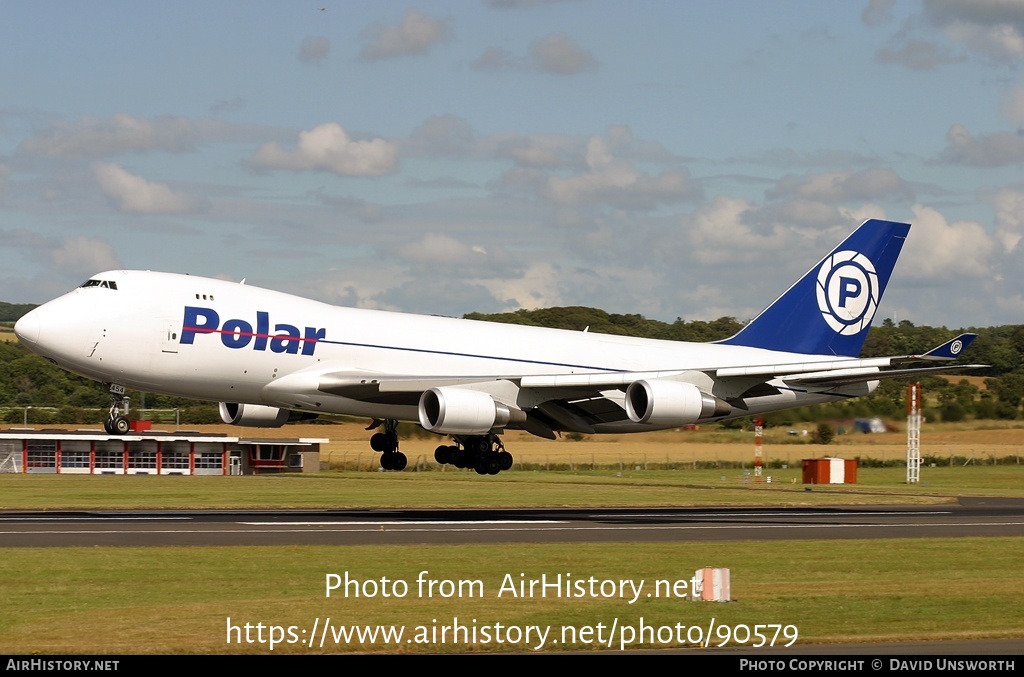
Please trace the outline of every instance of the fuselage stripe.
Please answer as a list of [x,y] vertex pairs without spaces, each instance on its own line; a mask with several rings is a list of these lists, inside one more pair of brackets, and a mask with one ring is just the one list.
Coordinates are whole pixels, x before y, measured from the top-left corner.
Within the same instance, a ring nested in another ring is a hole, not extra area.
[[335,345],[399,351],[417,353],[492,360],[561,367],[575,368],[615,373],[625,373],[629,370],[597,366],[584,365],[518,358],[435,350],[382,345],[366,344],[350,342],[334,341],[320,338],[319,342]]
[[261,338],[273,339],[278,338],[284,340],[316,343],[322,340],[314,336],[304,337],[287,334],[271,334],[228,330],[203,327],[194,327],[184,326],[182,330],[183,333],[191,332],[197,334],[219,334],[238,337]]

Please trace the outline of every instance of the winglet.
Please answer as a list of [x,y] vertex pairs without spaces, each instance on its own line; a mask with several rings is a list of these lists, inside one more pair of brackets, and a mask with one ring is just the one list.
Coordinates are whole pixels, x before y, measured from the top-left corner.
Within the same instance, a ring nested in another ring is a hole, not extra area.
[[964,333],[921,355],[919,359],[930,360],[950,360],[955,359],[976,339],[978,335],[974,333]]
[[855,357],[859,355],[873,318],[910,228],[909,224],[873,219],[865,222],[766,309],[734,336],[719,343],[798,353]]

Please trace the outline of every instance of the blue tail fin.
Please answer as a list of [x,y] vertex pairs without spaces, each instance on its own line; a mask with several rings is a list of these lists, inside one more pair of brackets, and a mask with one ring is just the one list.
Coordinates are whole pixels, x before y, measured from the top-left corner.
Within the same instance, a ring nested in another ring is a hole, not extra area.
[[720,343],[789,352],[856,357],[860,352],[870,325],[910,228],[908,224],[873,219],[865,222],[772,304],[735,335]]

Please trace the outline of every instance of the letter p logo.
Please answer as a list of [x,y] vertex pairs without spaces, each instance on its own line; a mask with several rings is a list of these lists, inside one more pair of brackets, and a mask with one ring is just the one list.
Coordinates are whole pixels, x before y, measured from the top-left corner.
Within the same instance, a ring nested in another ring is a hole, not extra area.
[[842,308],[846,308],[847,299],[859,297],[862,289],[862,283],[858,278],[844,277],[840,276],[839,281],[839,294],[838,307]]
[[837,333],[848,336],[857,335],[869,326],[876,310],[879,287],[878,277],[871,261],[863,254],[850,250],[844,250],[833,254],[824,261],[818,271],[816,289],[817,304],[825,322]]

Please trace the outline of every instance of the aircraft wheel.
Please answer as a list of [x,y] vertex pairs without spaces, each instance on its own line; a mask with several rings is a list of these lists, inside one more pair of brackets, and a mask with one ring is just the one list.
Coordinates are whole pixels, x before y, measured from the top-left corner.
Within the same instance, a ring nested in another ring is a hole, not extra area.
[[400,471],[406,469],[408,460],[405,454],[400,452],[393,452],[387,455],[392,456],[391,470]]
[[474,470],[480,475],[484,475],[488,474],[488,470],[486,462],[482,459],[478,459],[478,461],[474,465]]
[[112,422],[113,422],[111,418],[106,418],[108,419],[104,419],[103,426],[104,429],[107,434],[111,435],[115,434],[114,430],[112,426]]
[[436,462],[442,465],[446,464],[450,462],[450,447],[442,445],[435,448],[434,457]]
[[129,432],[130,428],[130,420],[124,416],[116,416],[111,423],[112,432],[119,435],[123,435]]
[[496,455],[489,455],[484,459],[483,466],[485,467],[487,474],[496,475],[501,471],[500,463]]
[[390,454],[381,454],[380,462],[381,468],[385,470],[392,470],[392,459]]
[[500,471],[508,470],[512,467],[514,460],[512,454],[506,451],[501,451],[496,456]]
[[376,433],[371,436],[369,444],[374,451],[381,452],[385,451],[385,447],[387,440],[387,435],[384,433]]

